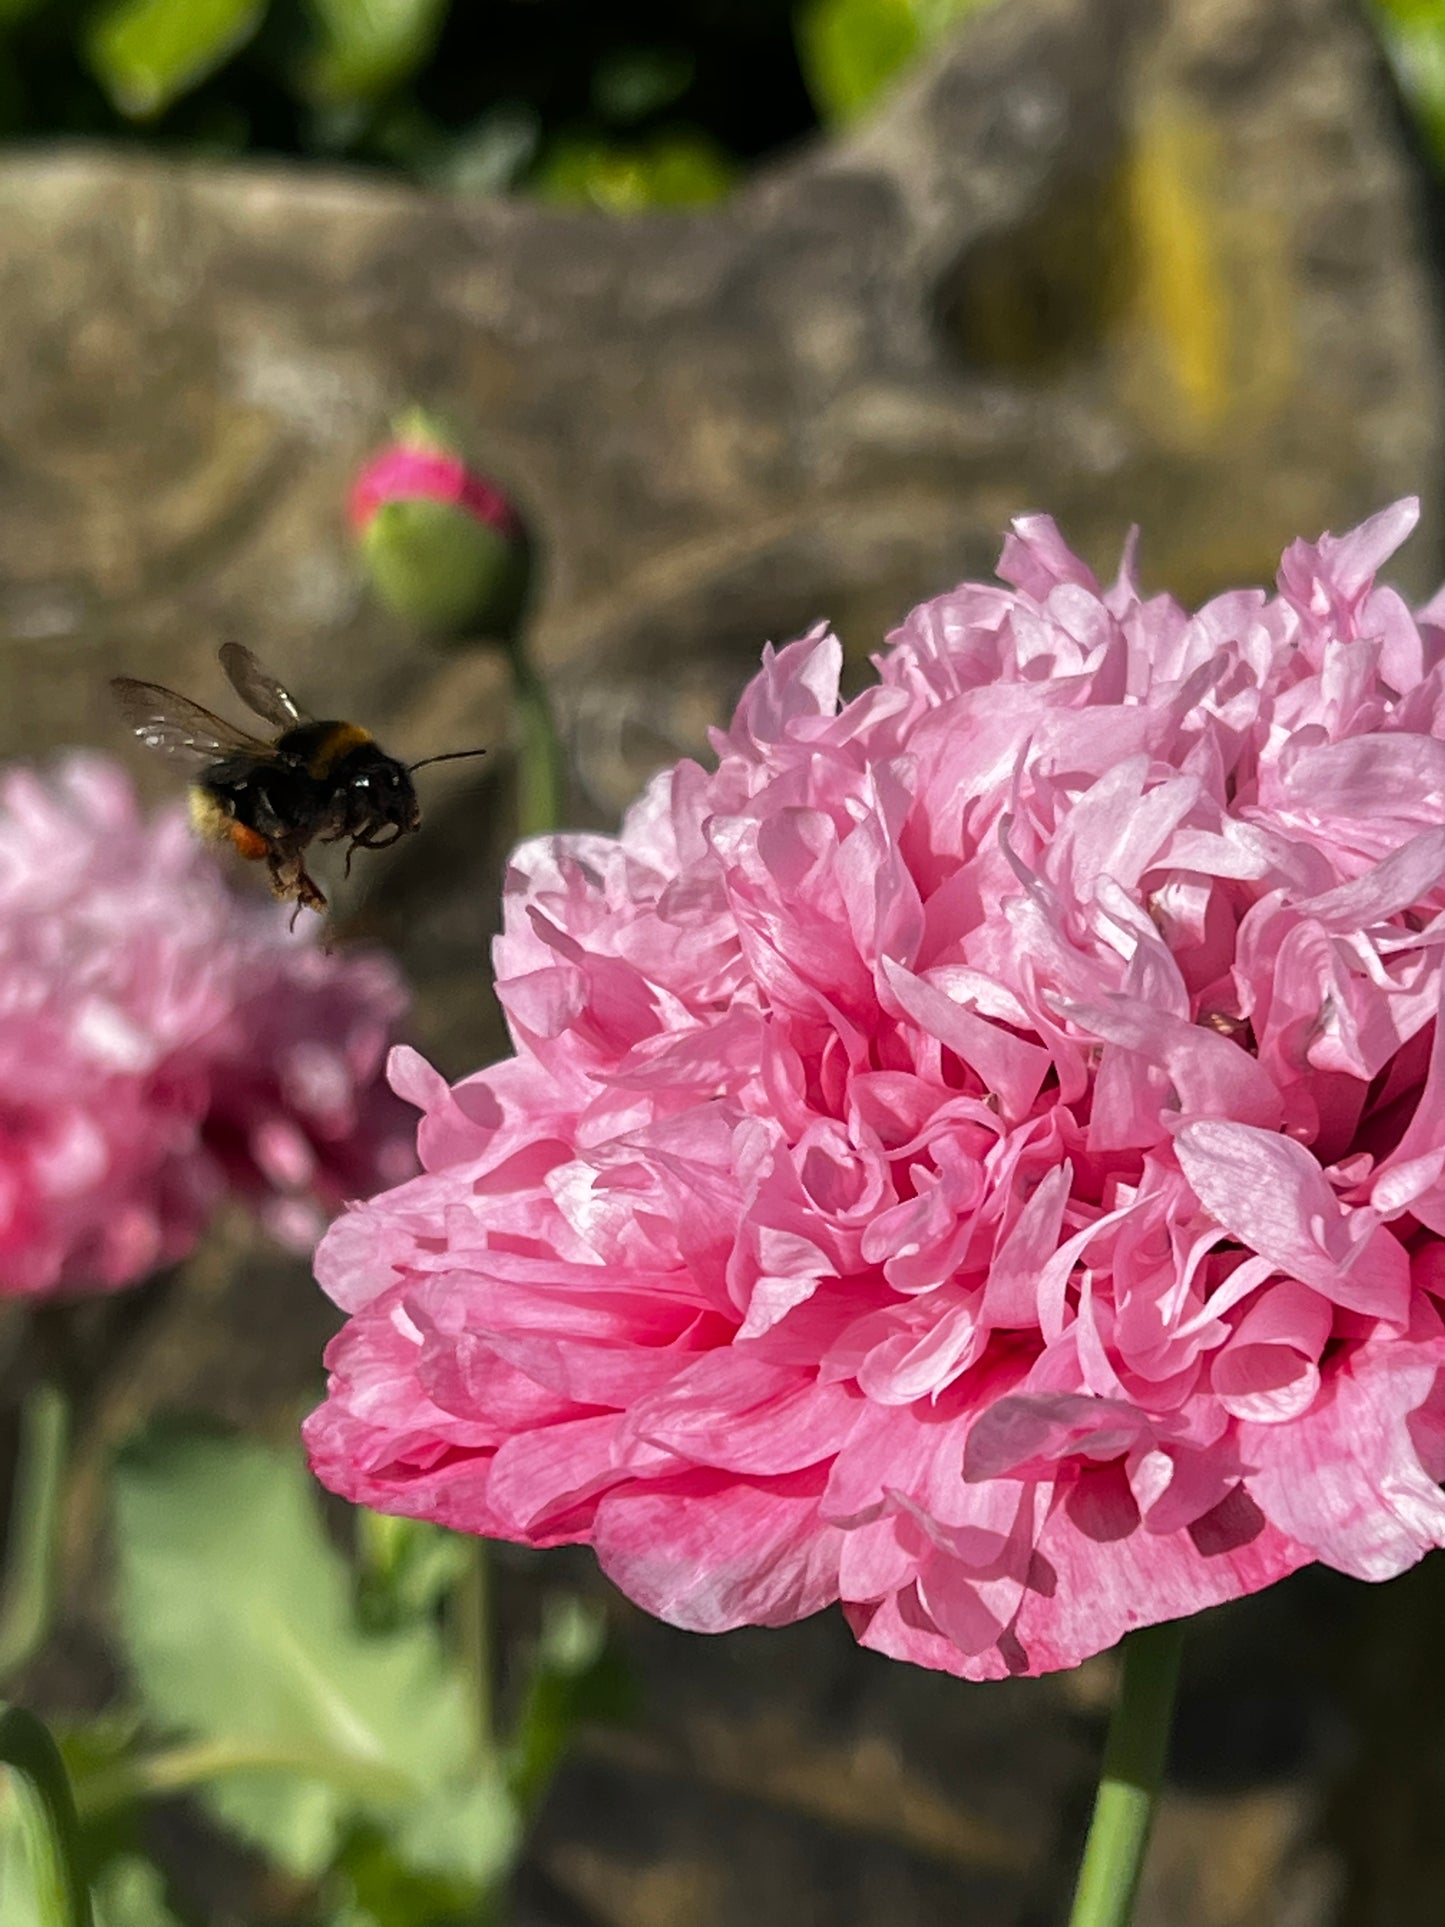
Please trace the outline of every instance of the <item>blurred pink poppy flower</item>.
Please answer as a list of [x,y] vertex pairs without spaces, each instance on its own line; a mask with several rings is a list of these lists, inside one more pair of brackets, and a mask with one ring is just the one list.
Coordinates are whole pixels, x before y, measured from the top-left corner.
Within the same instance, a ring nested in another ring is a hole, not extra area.
[[290,935],[286,907],[232,893],[211,858],[189,834],[183,805],[146,820],[121,768],[95,755],[72,755],[47,772],[16,766],[0,775],[0,1295],[100,1292],[130,1284],[187,1253],[228,1190],[252,1202],[277,1236],[308,1249],[340,1204],[415,1171],[405,1109],[383,1083],[383,1062],[406,998],[394,967],[379,955],[328,956],[304,934]]
[[330,1396],[306,1426],[314,1467],[330,1487],[368,1505],[536,1545],[588,1541],[624,1592],[671,1623],[700,1630],[786,1622],[838,1600],[865,1646],[973,1678],[1069,1667],[1128,1631],[1261,1588],[1311,1560],[1377,1581],[1445,1542],[1445,1024],[1445,605],[1413,613],[1373,576],[1417,519],[1407,500],[1352,533],[1286,552],[1276,593],[1233,591],[1194,614],[1137,590],[1130,557],[1104,589],[1045,517],[1020,518],[1003,549],[1003,587],[970,584],[919,607],[890,639],[875,686],[839,702],[840,645],[822,628],[764,661],[708,771],[688,761],[656,778],[617,836],[534,840],[514,856],[496,965],[517,1056],[452,1088],[410,1052],[393,1057],[394,1086],[420,1108],[423,1176],[341,1217],[318,1251],[318,1277],[352,1318],[329,1352]]

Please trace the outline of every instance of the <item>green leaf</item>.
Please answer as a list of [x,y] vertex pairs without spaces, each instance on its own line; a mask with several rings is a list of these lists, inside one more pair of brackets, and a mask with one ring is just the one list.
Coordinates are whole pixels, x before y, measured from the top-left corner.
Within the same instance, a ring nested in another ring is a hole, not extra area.
[[464,194],[487,194],[501,192],[514,186],[536,155],[540,139],[540,118],[534,108],[522,102],[502,103],[479,118],[442,147],[425,169],[429,179],[443,189]]
[[117,1857],[136,1854],[139,1846],[140,1818],[136,1800],[119,1799],[97,1808],[92,1797],[95,1789],[130,1781],[124,1764],[133,1750],[139,1734],[139,1719],[132,1713],[110,1711],[91,1720],[72,1724],[57,1723],[55,1737],[75,1794],[86,1866],[93,1872]]
[[18,1850],[12,1841],[0,1844],[7,1863],[0,1871],[0,1899],[6,1900],[5,1922],[25,1918],[17,1903],[22,1892],[34,1907],[42,1927],[93,1927],[92,1907],[75,1804],[66,1767],[51,1732],[32,1712],[13,1704],[0,1704],[0,1798],[22,1837]]
[[1438,168],[1445,167],[1445,4],[1440,0],[1374,0],[1372,13],[1402,95],[1419,124]]
[[327,1888],[328,1927],[475,1927],[477,1919],[477,1893],[472,1883],[416,1871],[403,1862],[386,1839],[371,1829],[362,1829],[347,1841]]
[[[429,1801],[449,1806],[476,1783],[464,1689],[447,1662],[435,1626],[418,1622],[378,1636],[358,1630],[347,1567],[325,1536],[312,1482],[299,1456],[276,1452],[253,1442],[159,1429],[122,1455],[115,1475],[121,1623],[133,1672],[151,1722],[202,1742],[178,1760],[177,1781],[202,1778],[194,1753],[218,1773],[204,1795],[220,1817],[295,1874],[314,1877],[329,1863],[347,1826],[360,1814],[400,1838],[421,1828]],[[488,1854],[504,1865],[514,1841],[511,1812],[498,1788],[488,1784],[485,1797],[496,1810],[489,1835],[450,1842],[451,1867],[472,1876]],[[152,1765],[151,1785],[164,1785],[165,1758]],[[448,1857],[427,1840],[431,1864]]]
[[433,1615],[466,1571],[474,1541],[425,1521],[377,1513],[358,1506],[355,1517],[360,1574],[359,1613],[366,1631],[385,1631]]
[[317,42],[304,70],[305,89],[319,99],[334,101],[375,99],[411,77],[431,55],[451,0],[307,0]]
[[1440,26],[1445,19],[1445,0],[1373,0],[1374,11],[1388,20],[1404,25],[1431,25]]
[[634,1710],[633,1684],[606,1643],[606,1628],[601,1615],[572,1595],[547,1601],[541,1635],[528,1678],[525,1698],[509,1744],[509,1785],[523,1814],[535,1812],[571,1742],[576,1726],[583,1721],[611,1722],[626,1719]]
[[[180,1927],[166,1903],[164,1879],[157,1868],[137,1854],[126,1853],[110,1859],[91,1884],[93,1927]],[[20,1814],[8,1802],[0,1803],[0,1906],[5,1927],[52,1927],[53,1913],[47,1914],[36,1889],[33,1866],[25,1842]]]
[[43,1927],[37,1881],[40,1870],[35,1865],[31,1834],[23,1804],[24,1795],[9,1774],[0,1774],[0,1896],[6,1921],[16,1927]]
[[622,48],[604,55],[592,73],[590,88],[593,106],[608,120],[624,125],[639,121],[676,102],[692,83],[696,61],[689,51],[675,47]]
[[119,111],[134,120],[152,119],[223,66],[255,33],[265,15],[267,0],[112,0],[92,20],[84,47],[89,65]]
[[676,207],[707,204],[721,198],[732,187],[737,169],[722,149],[699,131],[676,130],[636,144],[565,136],[552,145],[537,170],[536,187],[545,197],[564,202],[585,202],[614,213],[631,213],[651,207]]
[[459,1877],[483,1889],[493,1884],[514,1858],[520,1842],[517,1814],[506,1788],[487,1771],[467,1782],[457,1781],[433,1797],[401,1814],[391,1831],[391,1839],[402,1862],[423,1875]]
[[970,13],[977,11],[991,0],[805,0],[795,15],[795,38],[804,79],[821,119],[828,124],[844,124],[857,118],[914,57]]
[[138,1855],[126,1855],[109,1862],[94,1884],[95,1927],[180,1927],[177,1918],[167,1907],[165,1882],[158,1868]]

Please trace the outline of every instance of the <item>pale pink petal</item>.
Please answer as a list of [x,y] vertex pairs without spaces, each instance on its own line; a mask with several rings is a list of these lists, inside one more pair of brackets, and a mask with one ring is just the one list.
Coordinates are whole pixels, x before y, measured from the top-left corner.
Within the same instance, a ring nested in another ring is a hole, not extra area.
[[592,1537],[602,1569],[633,1599],[669,1623],[694,1631],[716,1632],[747,1624],[781,1625],[809,1615],[837,1597],[840,1531],[821,1522],[817,1510],[818,1481],[808,1473],[758,1484],[701,1469],[663,1485],[614,1488],[599,1503]]
[[1346,1211],[1315,1160],[1301,1145],[1280,1134],[1218,1119],[1188,1122],[1175,1137],[1181,1167],[1203,1205],[1226,1232],[1277,1267],[1338,1304],[1403,1324],[1408,1304],[1408,1262],[1399,1244],[1365,1215]]
[[1329,1303],[1319,1294],[1300,1284],[1282,1283],[1261,1294],[1238,1323],[1230,1339],[1214,1357],[1210,1380],[1225,1409],[1238,1419],[1280,1423],[1308,1411],[1320,1387],[1319,1357],[1332,1331],[1333,1315]]
[[680,1370],[668,1386],[634,1405],[624,1432],[698,1463],[746,1474],[790,1473],[831,1460],[851,1430],[859,1402],[856,1394],[837,1382],[811,1382],[794,1371],[749,1357],[740,1347],[708,1354]]
[[1435,1477],[1420,1464],[1409,1426],[1410,1416],[1429,1399],[1445,1357],[1438,1342],[1417,1352],[1385,1342],[1362,1347],[1329,1381],[1310,1409],[1287,1424],[1244,1425],[1240,1447],[1254,1465],[1249,1488],[1271,1521],[1319,1558],[1356,1577],[1377,1580],[1393,1576],[1445,1541],[1445,1498]]

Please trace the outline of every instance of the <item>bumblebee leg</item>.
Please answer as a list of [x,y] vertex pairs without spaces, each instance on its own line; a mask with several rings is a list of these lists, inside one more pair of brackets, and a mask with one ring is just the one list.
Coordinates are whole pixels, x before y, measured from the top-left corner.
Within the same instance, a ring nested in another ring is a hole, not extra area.
[[323,893],[310,876],[298,858],[296,862],[296,877],[295,884],[298,906],[311,909],[323,915],[327,908],[327,899]]
[[346,856],[344,875],[349,877],[355,852],[359,849],[369,849],[377,847],[372,838],[372,832],[365,831],[360,833],[352,833]]
[[403,826],[391,825],[389,834],[385,834],[374,826],[353,835],[348,849],[344,874],[348,876],[356,849],[383,850],[392,847],[405,832]]
[[323,913],[327,906],[327,900],[306,870],[299,854],[293,851],[273,851],[268,858],[268,870],[273,894],[282,901],[295,901],[298,913],[301,908],[309,908]]

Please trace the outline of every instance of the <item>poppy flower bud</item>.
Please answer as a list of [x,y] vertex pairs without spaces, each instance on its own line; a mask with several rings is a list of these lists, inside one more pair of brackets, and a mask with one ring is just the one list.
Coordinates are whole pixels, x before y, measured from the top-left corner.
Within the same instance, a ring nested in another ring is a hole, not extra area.
[[366,463],[352,487],[349,511],[372,587],[391,609],[436,634],[513,639],[525,603],[531,575],[530,545],[515,507],[495,484],[473,471],[425,417],[415,412],[397,425],[395,440]]

